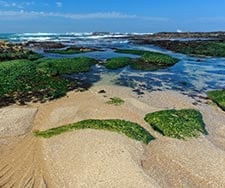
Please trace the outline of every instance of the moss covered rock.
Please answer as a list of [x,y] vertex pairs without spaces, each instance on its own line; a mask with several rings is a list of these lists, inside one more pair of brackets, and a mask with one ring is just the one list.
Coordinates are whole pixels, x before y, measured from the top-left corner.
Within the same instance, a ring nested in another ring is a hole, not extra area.
[[201,134],[199,133],[207,134],[207,132],[205,128],[205,125],[203,121],[201,113],[199,111],[192,109],[187,109],[177,110],[171,109],[173,110],[165,110],[151,113],[146,115],[145,117],[145,121],[149,123],[152,127],[155,130],[162,134],[162,135],[174,138],[181,139],[185,139],[191,137],[197,137]]
[[66,49],[58,49],[46,50],[44,51],[50,53],[63,54],[75,54],[84,53],[96,51],[98,50],[93,48],[89,48],[77,47],[73,46],[71,47],[70,47]]
[[5,61],[21,59],[31,60],[35,60],[41,58],[42,56],[36,53],[29,50],[23,48],[21,45],[17,44],[13,44],[8,42],[2,41],[0,41],[0,62]]
[[115,58],[107,59],[105,63],[104,64],[105,67],[109,69],[116,69],[124,67],[130,65],[133,61],[133,59],[128,57],[117,57]]
[[225,90],[214,90],[216,91],[211,91],[207,92],[208,97],[214,102],[223,110],[225,111]]
[[74,74],[82,72],[86,72],[90,71],[91,66],[95,64],[96,62],[96,60],[91,58],[83,57],[79,57],[75,58],[68,58],[50,59],[41,59],[35,62],[38,63],[38,67],[37,65],[39,71],[46,73],[52,76],[60,75],[65,74]]
[[142,57],[134,59],[128,58],[115,58],[107,60],[107,63],[104,65],[108,68],[114,69],[123,67],[129,65],[134,69],[137,70],[142,70],[149,71],[156,70],[172,66],[178,62],[179,60],[168,55],[156,52],[147,51],[139,50],[119,49],[118,49],[114,52],[119,53],[129,54],[138,55]]
[[106,130],[121,133],[119,134],[124,134],[129,137],[136,140],[141,141],[146,144],[147,144],[152,140],[155,138],[146,130],[142,127],[136,123],[135,123],[128,121],[116,119],[104,120],[97,120],[91,119],[89,120],[85,120],[75,123],[55,128],[50,129],[45,131],[38,131],[34,132],[35,135],[40,137],[47,138],[67,132],[75,130],[84,129],[91,129]]
[[36,101],[40,101],[42,102],[64,96],[68,91],[79,87],[79,83],[76,81],[67,80],[60,75],[65,74],[74,74],[89,71],[92,65],[95,63],[95,59],[85,58],[75,58],[71,59],[41,59],[37,61],[21,60],[6,61],[0,64],[0,106],[6,106],[13,103],[18,102],[21,104],[25,104],[27,102]]

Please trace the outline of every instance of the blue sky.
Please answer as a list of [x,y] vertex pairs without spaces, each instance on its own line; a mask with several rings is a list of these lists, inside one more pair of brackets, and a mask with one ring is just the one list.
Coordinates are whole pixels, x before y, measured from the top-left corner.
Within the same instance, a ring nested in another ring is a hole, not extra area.
[[212,31],[225,30],[225,0],[151,0],[60,0],[56,1],[48,0],[33,0],[29,1],[8,0],[0,0],[0,33],[8,32],[12,33],[17,32],[83,32],[100,31],[123,32],[148,32],[171,31],[175,31],[179,30],[184,31]]

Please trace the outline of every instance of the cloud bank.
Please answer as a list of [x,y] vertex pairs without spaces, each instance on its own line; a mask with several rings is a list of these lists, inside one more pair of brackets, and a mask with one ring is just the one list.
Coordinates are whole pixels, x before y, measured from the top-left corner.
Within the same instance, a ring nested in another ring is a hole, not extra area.
[[36,4],[32,1],[20,2],[20,3],[5,1],[0,1],[0,7],[9,8],[13,8],[22,9],[30,6]]
[[[30,19],[44,17],[55,17],[69,19],[77,20],[88,19],[142,19],[152,21],[169,21],[169,19],[168,18],[154,17],[145,17],[134,15],[127,14],[118,12],[105,12],[87,13],[83,14],[69,13],[59,13],[53,12],[25,11],[22,9],[19,11],[14,11],[0,10],[0,19],[10,19],[14,20],[23,19]],[[61,4],[55,4],[59,7],[63,5]]]

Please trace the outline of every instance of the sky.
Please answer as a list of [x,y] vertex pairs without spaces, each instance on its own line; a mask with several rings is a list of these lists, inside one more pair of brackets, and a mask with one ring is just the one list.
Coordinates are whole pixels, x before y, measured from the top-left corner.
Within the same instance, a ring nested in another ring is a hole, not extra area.
[[225,0],[60,0],[56,1],[50,0],[0,0],[0,33],[36,32],[92,32],[96,31],[119,32],[138,32],[145,33],[167,31],[225,31]]

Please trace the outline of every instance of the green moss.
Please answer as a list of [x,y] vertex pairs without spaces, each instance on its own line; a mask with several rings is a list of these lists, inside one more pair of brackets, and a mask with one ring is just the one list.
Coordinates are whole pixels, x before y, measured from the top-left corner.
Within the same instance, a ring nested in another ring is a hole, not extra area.
[[0,104],[4,102],[6,96],[14,100],[23,102],[22,101],[30,99],[39,100],[51,99],[60,97],[66,94],[68,82],[61,78],[54,78],[37,70],[36,63],[26,60],[12,60],[14,61],[5,62],[0,65]]
[[66,49],[60,50],[47,50],[45,51],[51,53],[64,54],[76,54],[90,52],[96,51],[96,49],[87,48],[71,47]]
[[0,62],[3,61],[15,60],[20,59],[32,60],[36,60],[42,57],[42,56],[38,54],[31,51],[25,50],[21,51],[9,52],[4,52],[0,53]]
[[134,61],[129,61],[129,66],[130,64],[131,68],[138,70],[147,70],[145,71],[151,70],[155,70],[168,67],[173,65],[177,63],[179,60],[168,55],[156,52],[145,51],[139,50],[118,49],[117,49],[115,52],[120,53],[132,54],[136,55],[140,55],[142,57],[132,60]]
[[111,97],[109,101],[107,101],[107,104],[112,104],[118,106],[124,104],[124,100],[120,99],[122,98],[117,97],[113,97],[112,99]]
[[136,140],[141,141],[146,144],[148,144],[154,137],[147,131],[142,127],[136,123],[130,122],[129,121],[114,119],[116,120],[95,120],[91,119],[89,120],[85,120],[75,123],[55,128],[50,129],[45,131],[38,131],[34,132],[35,136],[39,136],[45,138],[49,138],[56,135],[75,130],[84,129],[95,129],[106,130],[121,133],[119,134],[124,134],[129,137]]
[[178,50],[178,52],[186,54],[195,55],[211,56],[214,57],[225,57],[225,43],[221,42],[206,42],[204,43],[200,43],[193,46],[188,46],[188,45],[180,47]]
[[115,58],[107,59],[104,65],[106,68],[111,69],[116,69],[124,67],[130,65],[133,60],[132,58],[126,57],[117,57]]
[[211,91],[207,92],[208,97],[215,103],[223,110],[225,111],[225,90],[214,90],[216,91]]
[[178,59],[174,58],[171,57],[171,56],[164,54],[153,52],[146,52],[148,53],[144,53],[141,58],[142,59],[146,62],[155,64],[159,66],[166,66],[164,67],[173,65],[176,63],[177,63]]
[[89,71],[91,66],[95,63],[95,59],[85,58],[75,58],[71,59],[41,59],[37,61],[21,60],[6,61],[0,64],[0,106],[5,106],[17,102],[23,104],[27,102],[34,101],[39,101],[43,102],[47,100],[51,100],[65,95],[68,90],[74,89],[78,87],[78,82],[74,81],[69,81],[61,77],[62,74],[77,73],[87,71]]
[[149,123],[153,128],[154,129],[162,134],[162,135],[174,138],[181,139],[185,139],[191,137],[197,137],[201,134],[199,133],[207,134],[204,123],[202,119],[202,116],[200,112],[193,109],[188,109],[176,110],[172,109],[174,110],[165,110],[152,113],[146,115],[145,117],[145,121]]
[[118,53],[130,54],[137,55],[141,55],[139,56],[146,54],[144,53],[148,53],[150,51],[138,50],[124,49],[116,49],[115,52]]
[[52,76],[64,74],[74,74],[82,72],[86,72],[90,71],[91,66],[95,64],[96,62],[96,60],[91,58],[83,57],[78,57],[76,58],[69,58],[51,59],[41,59],[37,61],[38,65],[38,70],[42,72],[46,73]]

